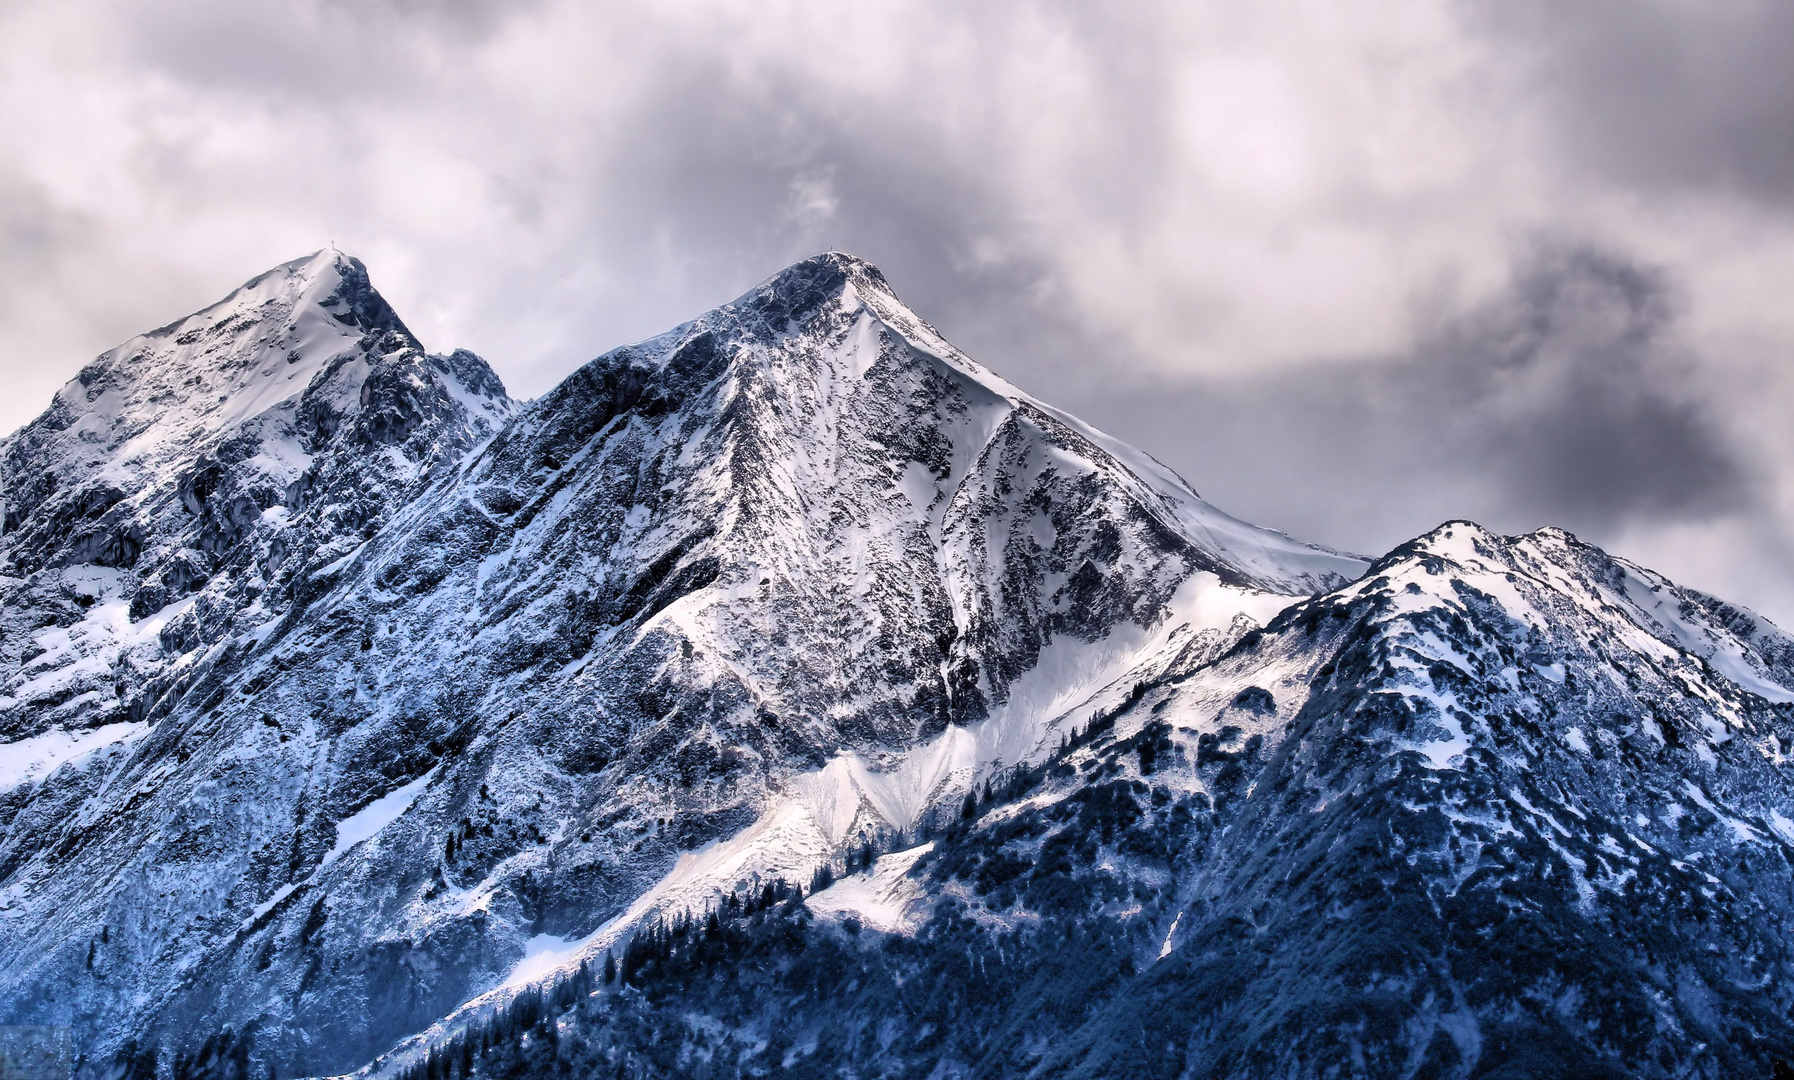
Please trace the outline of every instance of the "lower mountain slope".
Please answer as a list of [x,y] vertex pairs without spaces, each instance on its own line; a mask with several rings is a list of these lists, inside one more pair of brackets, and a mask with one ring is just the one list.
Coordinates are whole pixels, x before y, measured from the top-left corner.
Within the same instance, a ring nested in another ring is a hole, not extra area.
[[417,1075],[817,1076],[1316,1077],[1769,1077],[1774,1061],[1794,1057],[1794,710],[1785,634],[1747,613],[1686,590],[1554,530],[1509,539],[1454,522],[1378,561],[1362,581],[1296,604],[1219,656],[1132,687],[1046,760],[1020,769],[903,851],[851,857],[839,882],[755,885],[705,913],[657,924],[536,994],[471,1019],[450,1053],[393,1059]]

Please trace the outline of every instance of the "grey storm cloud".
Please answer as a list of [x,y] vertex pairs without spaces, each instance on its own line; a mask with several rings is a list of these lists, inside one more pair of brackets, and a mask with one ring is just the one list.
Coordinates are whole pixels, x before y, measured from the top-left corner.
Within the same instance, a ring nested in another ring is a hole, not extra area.
[[1525,262],[1510,295],[1453,321],[1422,342],[1418,355],[1378,373],[1430,444],[1460,446],[1460,468],[1480,464],[1497,475],[1512,506],[1542,517],[1604,529],[1624,516],[1699,515],[1737,508],[1747,497],[1747,472],[1725,441],[1710,405],[1693,388],[1693,367],[1677,337],[1672,299],[1661,275],[1587,248],[1552,248]]
[[1699,385],[1700,364],[1682,337],[1674,290],[1662,273],[1588,246],[1545,244],[1523,257],[1507,290],[1476,308],[1450,315],[1425,330],[1409,352],[1357,363],[1313,365],[1248,378],[1134,386],[1101,399],[1100,418],[1157,447],[1175,468],[1226,478],[1206,492],[1219,501],[1306,535],[1333,535],[1340,543],[1374,550],[1387,545],[1388,530],[1415,534],[1449,517],[1468,516],[1514,532],[1554,523],[1590,536],[1610,536],[1641,522],[1698,520],[1750,509],[1759,497],[1757,470],[1726,430],[1720,408]]
[[1794,619],[1794,440],[1782,418],[1794,396],[1794,319],[1782,299],[1794,275],[1794,83],[1786,63],[1794,21],[1786,4],[1505,0],[1091,4],[1038,0],[838,6],[817,3],[336,0],[69,2],[0,8],[0,374],[0,429],[27,421],[86,357],[214,299],[258,271],[333,241],[366,261],[381,288],[433,348],[470,347],[489,358],[515,392],[533,396],[600,350],[666,329],[816,250],[846,249],[878,263],[905,299],[967,351],[1014,381],[1160,456],[1226,509],[1324,543],[1381,551],[1448,517],[1472,516],[1505,530],[1560,523],[1679,577]]

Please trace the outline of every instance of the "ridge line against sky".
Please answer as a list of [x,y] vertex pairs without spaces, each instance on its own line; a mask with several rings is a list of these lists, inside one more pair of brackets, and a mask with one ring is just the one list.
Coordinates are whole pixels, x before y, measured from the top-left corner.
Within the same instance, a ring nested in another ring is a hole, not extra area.
[[1073,3],[870,3],[846,18],[818,3],[603,4],[289,0],[248,9],[214,0],[142,4],[13,4],[0,19],[0,369],[12,391],[0,405],[0,430],[27,423],[92,355],[215,300],[251,274],[331,242],[366,261],[376,284],[430,348],[479,351],[520,397],[537,395],[591,355],[687,320],[797,259],[834,247],[878,263],[903,299],[971,355],[1024,388],[1155,454],[1230,513],[1343,549],[1379,552],[1448,518],[1468,517],[1508,533],[1554,523],[1684,581],[1794,624],[1794,313],[1781,298],[1794,276],[1794,9],[1767,2],[1515,2],[1146,4],[1101,13]]

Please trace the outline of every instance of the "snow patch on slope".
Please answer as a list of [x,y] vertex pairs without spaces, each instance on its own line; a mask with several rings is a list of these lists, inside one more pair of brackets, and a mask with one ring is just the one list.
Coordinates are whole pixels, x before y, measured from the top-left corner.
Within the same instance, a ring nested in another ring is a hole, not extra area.
[[1677,644],[1701,658],[1739,687],[1775,703],[1794,703],[1794,691],[1771,681],[1751,665],[1741,645],[1729,635],[1718,635],[1683,616],[1680,610],[1680,598],[1666,581],[1651,582],[1639,574],[1627,573],[1623,583],[1624,597],[1671,635]]
[[1204,631],[1229,631],[1241,615],[1257,626],[1265,625],[1296,598],[1275,593],[1239,588],[1222,583],[1215,574],[1203,570],[1185,579],[1171,599],[1166,617],[1154,628],[1122,622],[1096,643],[1061,635],[1042,650],[1039,662],[1012,685],[1008,702],[994,710],[991,718],[976,728],[979,763],[989,768],[1033,761],[1052,749],[1066,722],[1084,718],[1098,696],[1122,683],[1156,676],[1184,645]]
[[329,865],[357,844],[374,836],[392,822],[402,816],[437,773],[437,768],[433,768],[422,776],[381,797],[337,823],[335,845],[325,856],[320,867]]
[[79,765],[92,755],[111,747],[118,747],[133,741],[148,730],[149,725],[142,722],[122,722],[88,730],[72,732],[57,727],[33,737],[0,746],[0,792],[46,778],[64,764]]
[[[112,689],[109,676],[124,655],[139,651],[160,656],[159,634],[169,621],[193,603],[191,596],[176,602],[133,624],[129,617],[129,603],[122,599],[105,599],[89,608],[78,623],[45,631],[34,637],[39,654],[23,666],[0,694],[0,709],[69,690],[84,683]],[[120,572],[106,568],[82,566],[62,570],[63,584],[94,588],[102,598],[116,596]]]
[[932,851],[935,845],[931,842],[878,858],[871,872],[849,876],[810,896],[805,902],[812,912],[838,919],[855,916],[866,926],[881,932],[906,935],[915,933],[926,919],[928,912],[928,898],[921,884],[909,875],[918,860]]

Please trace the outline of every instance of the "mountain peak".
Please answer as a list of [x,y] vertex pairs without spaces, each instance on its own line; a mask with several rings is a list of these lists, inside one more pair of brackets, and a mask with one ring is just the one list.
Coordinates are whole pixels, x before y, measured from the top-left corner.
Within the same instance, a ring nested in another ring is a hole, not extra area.
[[777,289],[812,283],[838,286],[854,280],[867,281],[887,290],[889,286],[880,269],[870,262],[853,254],[836,250],[830,250],[807,258],[789,266],[770,277],[765,284]]
[[847,253],[830,251],[796,262],[764,280],[726,307],[751,312],[775,331],[806,321],[831,301],[856,293],[862,300],[872,298],[874,307],[884,314],[888,311],[910,314],[895,296],[881,271],[871,263]]
[[295,309],[313,304],[329,313],[339,324],[371,333],[397,332],[414,341],[414,337],[385,298],[374,287],[364,262],[331,245],[304,257],[286,262],[253,278],[220,302],[182,321],[180,325],[212,314],[248,296],[265,303],[267,292],[293,297]]
[[185,537],[193,518],[209,515],[207,495],[227,472],[245,485],[228,527],[202,521],[199,541],[215,546],[241,536],[254,515],[275,505],[299,504],[322,468],[316,456],[352,415],[366,440],[382,444],[405,438],[427,417],[466,414],[445,427],[444,445],[459,445],[508,414],[510,401],[484,361],[465,353],[427,361],[421,345],[377,289],[361,261],[331,246],[257,274],[216,303],[102,353],[59,390],[48,410],[0,444],[0,477],[5,479],[0,530],[18,569],[86,562],[129,569],[159,541]]
[[110,453],[154,430],[188,429],[215,432],[306,389],[317,373],[350,349],[383,353],[422,346],[373,284],[362,262],[329,246],[256,275],[213,304],[113,348],[90,362],[59,392],[52,408],[19,435],[47,427],[43,435],[80,427],[80,417],[91,416],[97,425],[81,441]]

